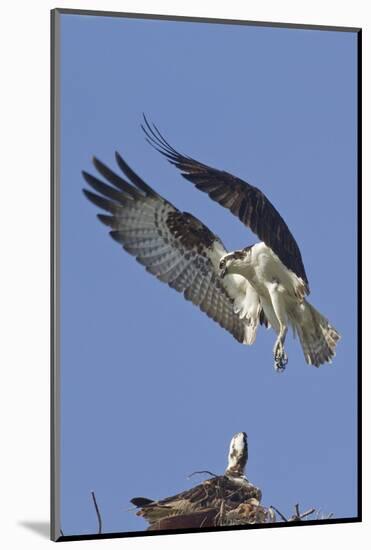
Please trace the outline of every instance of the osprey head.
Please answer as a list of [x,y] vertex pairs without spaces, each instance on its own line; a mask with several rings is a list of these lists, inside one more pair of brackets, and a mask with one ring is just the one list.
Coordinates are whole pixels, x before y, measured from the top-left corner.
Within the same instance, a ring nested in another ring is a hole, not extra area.
[[252,246],[244,248],[244,249],[225,254],[220,260],[219,265],[220,273],[220,277],[224,278],[226,274],[239,273],[250,264],[251,258],[251,252]]
[[228,458],[228,465],[225,474],[229,476],[236,477],[244,477],[245,469],[248,457],[248,451],[247,436],[245,432],[239,432],[233,436],[232,440],[231,440]]

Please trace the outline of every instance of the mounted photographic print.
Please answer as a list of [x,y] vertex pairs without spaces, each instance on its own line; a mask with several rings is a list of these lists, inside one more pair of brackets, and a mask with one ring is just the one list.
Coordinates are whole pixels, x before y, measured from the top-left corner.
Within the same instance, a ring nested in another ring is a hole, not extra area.
[[361,29],[56,9],[52,15],[52,539],[62,541],[84,539],[259,528],[361,521],[359,312],[360,308],[360,81]]

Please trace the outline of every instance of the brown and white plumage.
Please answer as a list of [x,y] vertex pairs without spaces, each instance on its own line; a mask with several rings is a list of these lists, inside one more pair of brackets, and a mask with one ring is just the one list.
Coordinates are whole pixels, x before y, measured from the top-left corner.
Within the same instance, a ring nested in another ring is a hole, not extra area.
[[272,204],[260,189],[227,172],[213,168],[175,150],[165,139],[155,125],[150,125],[144,116],[144,124],[142,128],[145,133],[150,144],[180,170],[183,177],[194,184],[196,188],[208,194],[209,197],[238,217],[242,223],[252,230],[280,259],[285,266],[296,274],[305,288],[305,294],[309,293],[309,285],[299,248],[293,236],[286,223]]
[[161,531],[174,529],[178,530],[207,528],[212,527],[244,525],[274,523],[276,519],[273,509],[262,506],[256,499],[252,498],[244,503],[239,505],[235,508],[226,511],[222,503],[219,509],[213,508],[199,510],[185,514],[169,516],[163,517],[156,521],[152,522],[148,528],[148,531]]
[[137,515],[143,517],[151,524],[161,519],[173,516],[183,515],[208,510],[215,510],[219,511],[221,504],[223,503],[227,511],[235,510],[241,503],[249,502],[251,498],[258,503],[261,501],[261,491],[245,480],[238,483],[233,479],[226,476],[217,476],[206,480],[206,481],[186,491],[158,501],[154,501],[140,497],[134,498],[130,502],[141,509],[137,513]]
[[[249,284],[249,297],[244,300],[244,306],[249,303],[249,312],[247,316],[251,329],[251,338],[245,343],[253,343],[259,323],[272,326],[277,334],[277,339],[274,346],[275,368],[282,371],[287,361],[284,345],[288,326],[292,327],[294,334],[298,333],[306,362],[316,366],[329,362],[335,354],[335,349],[340,336],[337,331],[305,298],[309,293],[309,285],[299,247],[287,225],[278,212],[261,190],[227,172],[213,168],[179,152],[170,145],[155,125],[150,125],[145,117],[142,127],[150,144],[180,170],[183,177],[194,184],[196,188],[208,194],[210,198],[226,208],[235,215],[260,238],[262,242],[236,251],[224,254],[220,261],[221,276],[233,286],[235,277],[242,276]],[[235,296],[235,308],[240,301]],[[239,307],[239,311],[244,311],[244,307]]]
[[147,520],[150,525],[149,530],[197,527],[206,527],[210,526],[255,523],[267,513],[260,503],[262,496],[260,489],[249,482],[245,475],[245,469],[248,455],[247,450],[247,436],[243,431],[233,437],[230,446],[227,468],[223,476],[215,476],[190,489],[161,500],[153,500],[141,497],[134,498],[130,501],[139,508],[137,515]]
[[183,176],[211,198],[228,209],[263,240],[259,243],[233,252],[228,252],[219,237],[190,213],[182,212],[157,193],[132,170],[117,152],[116,159],[121,175],[113,171],[97,159],[92,160],[101,178],[83,171],[83,176],[93,190],[84,190],[88,199],[109,214],[99,214],[98,218],[111,229],[110,234],[152,274],[182,294],[232,335],[238,342],[250,345],[254,343],[259,325],[271,326],[278,335],[274,347],[275,368],[282,371],[287,361],[284,344],[288,327],[292,327],[294,334],[298,334],[306,362],[316,366],[332,360],[340,335],[327,319],[308,303],[309,285],[299,248],[286,223],[268,199],[259,189],[224,171],[210,167],[176,151],[165,139],[157,128],[145,120],[143,128],[149,142],[173,164],[181,170]]
[[[215,235],[200,221],[191,214],[180,211],[157,193],[132,171],[120,155],[116,152],[116,160],[123,175],[118,175],[97,159],[92,159],[101,179],[84,171],[83,176],[94,192],[85,189],[84,193],[89,200],[108,214],[98,214],[98,218],[111,229],[110,234],[114,240],[120,243],[127,252],[136,257],[137,261],[160,280],[184,295],[185,299],[190,301],[230,333],[240,342],[250,343],[255,328],[251,328],[248,313],[250,294],[254,295],[253,289],[247,292],[248,283],[241,277],[232,285],[222,280],[219,274],[219,261],[226,250],[219,238]],[[234,302],[234,297],[239,298],[239,307]],[[241,311],[244,307],[248,308],[242,315]]]

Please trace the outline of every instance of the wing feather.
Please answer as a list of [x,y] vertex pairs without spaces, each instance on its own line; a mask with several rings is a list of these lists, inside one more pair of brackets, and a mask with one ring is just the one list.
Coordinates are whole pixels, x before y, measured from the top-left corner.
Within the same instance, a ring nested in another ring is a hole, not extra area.
[[190,214],[181,212],[159,195],[138,176],[117,152],[116,159],[124,177],[117,174],[96,158],[92,162],[103,180],[84,171],[83,176],[85,180],[94,191],[84,189],[85,196],[97,206],[110,214],[97,214],[100,221],[111,229],[110,234],[113,239],[121,244],[126,251],[136,257],[137,261],[160,280],[184,295],[185,299],[198,306],[207,315],[232,334],[239,342],[243,342],[246,328],[245,323],[234,310],[233,298],[225,287],[209,257],[210,249],[216,241],[222,246],[220,240],[201,222]]
[[146,135],[147,141],[181,171],[183,177],[193,183],[196,188],[208,194],[210,198],[228,209],[258,236],[280,259],[285,266],[296,274],[305,283],[306,291],[309,294],[309,285],[299,247],[283,218],[268,199],[259,189],[227,172],[210,167],[176,151],[165,139],[156,126],[150,125],[145,116],[142,128]]

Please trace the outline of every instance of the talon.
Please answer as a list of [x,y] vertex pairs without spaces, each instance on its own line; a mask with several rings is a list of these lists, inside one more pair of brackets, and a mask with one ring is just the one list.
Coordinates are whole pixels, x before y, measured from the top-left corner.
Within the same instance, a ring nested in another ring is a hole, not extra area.
[[286,362],[285,364],[281,362],[275,362],[274,367],[275,371],[279,373],[280,373],[284,372],[286,367],[285,366]]
[[288,357],[286,353],[282,349],[278,350],[278,348],[275,352],[274,357],[275,361],[274,368],[276,372],[283,372],[288,362]]

